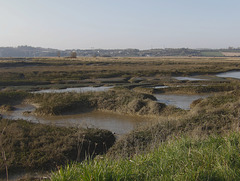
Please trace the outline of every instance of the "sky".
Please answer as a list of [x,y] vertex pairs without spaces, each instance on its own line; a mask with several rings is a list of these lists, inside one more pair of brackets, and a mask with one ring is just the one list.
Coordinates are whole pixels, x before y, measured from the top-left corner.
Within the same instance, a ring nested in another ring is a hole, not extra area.
[[115,49],[134,48],[141,49],[164,48],[217,48],[240,47],[240,0],[0,0],[0,47],[25,45],[37,47],[64,49]]

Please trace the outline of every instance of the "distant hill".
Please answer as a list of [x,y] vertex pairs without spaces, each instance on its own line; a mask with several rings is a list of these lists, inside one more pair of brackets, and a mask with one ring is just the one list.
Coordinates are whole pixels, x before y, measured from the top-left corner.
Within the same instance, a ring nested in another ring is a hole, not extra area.
[[65,57],[71,56],[70,55],[73,50],[77,53],[77,56],[83,56],[94,57],[98,56],[105,57],[147,57],[170,56],[204,56],[211,57],[232,56],[240,56],[240,48],[236,48],[220,49],[195,49],[181,48],[173,49],[175,48],[155,49],[144,50],[134,49],[96,49],[82,50],[78,49],[66,50],[62,50],[47,48],[36,47],[26,46],[20,46],[16,47],[0,47],[0,57],[58,57],[56,56]]
[[57,54],[58,50],[56,49],[42,48],[38,47],[24,46],[20,46],[16,47],[0,47],[0,57],[36,57],[53,56],[57,56]]

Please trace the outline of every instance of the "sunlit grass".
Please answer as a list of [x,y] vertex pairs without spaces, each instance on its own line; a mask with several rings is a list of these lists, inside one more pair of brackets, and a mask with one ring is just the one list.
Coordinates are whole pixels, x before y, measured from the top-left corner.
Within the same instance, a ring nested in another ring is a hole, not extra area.
[[124,159],[114,160],[108,157],[100,158],[90,161],[86,161],[82,163],[69,165],[65,168],[60,170],[52,175],[51,180],[128,180],[240,180],[240,171],[239,173],[240,165],[240,133],[233,133],[229,136],[222,137],[220,136],[212,136],[205,140],[196,140],[189,138],[184,138],[184,137],[164,143],[154,150],[149,153],[138,155],[131,159]]
[[1,75],[0,85],[33,85],[37,82],[42,82],[42,84],[48,84],[52,81],[69,80],[77,80],[102,78],[125,77],[156,77],[178,75],[207,74],[211,74],[239,69],[239,58],[218,58],[180,57],[171,57],[139,58],[101,58],[99,57],[95,58],[83,57],[75,60],[60,58],[61,59],[51,58],[35,58],[31,59],[26,62],[22,61],[14,61],[8,60],[8,62],[0,62],[0,77]]

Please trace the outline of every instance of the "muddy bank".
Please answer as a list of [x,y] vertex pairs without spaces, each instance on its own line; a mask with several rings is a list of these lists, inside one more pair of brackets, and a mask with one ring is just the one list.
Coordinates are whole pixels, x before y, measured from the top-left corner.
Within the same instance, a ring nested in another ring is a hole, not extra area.
[[114,90],[105,92],[87,93],[73,93],[39,94],[35,94],[32,99],[32,102],[38,103],[41,106],[35,110],[35,114],[40,115],[58,115],[65,114],[71,111],[85,112],[91,110],[97,110],[114,112],[124,114],[147,115],[159,115],[166,106],[167,105],[157,102],[156,103],[156,99],[153,95],[141,93],[125,89],[123,90]]
[[99,154],[105,153],[115,142],[115,136],[110,131],[97,129],[69,128],[52,126],[48,125],[30,123],[26,121],[20,120],[14,121],[12,120],[0,119],[0,128],[1,152],[5,151],[6,159],[0,158],[0,173],[5,174],[6,165],[10,174],[20,169],[29,170],[53,170],[60,166],[73,161],[81,161],[88,157],[93,157]]

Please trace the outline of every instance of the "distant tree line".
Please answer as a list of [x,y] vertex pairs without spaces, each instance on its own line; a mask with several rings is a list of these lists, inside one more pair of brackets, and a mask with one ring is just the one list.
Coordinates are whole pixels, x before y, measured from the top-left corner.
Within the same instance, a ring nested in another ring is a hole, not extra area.
[[17,47],[0,47],[0,57],[73,57],[73,58],[78,56],[97,57],[97,56],[102,57],[147,57],[170,56],[223,56],[222,52],[231,52],[240,53],[240,48],[235,48],[231,47],[224,49],[197,49],[179,48],[175,48],[153,49],[146,50],[132,49],[96,49],[82,50],[78,49],[70,50],[62,50],[47,48],[36,47],[26,46],[19,46]]

